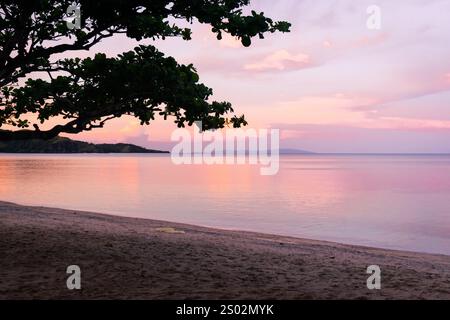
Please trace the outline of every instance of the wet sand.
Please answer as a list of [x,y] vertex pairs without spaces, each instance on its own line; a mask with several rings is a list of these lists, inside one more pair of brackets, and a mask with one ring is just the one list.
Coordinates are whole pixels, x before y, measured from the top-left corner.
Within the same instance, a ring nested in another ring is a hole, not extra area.
[[[78,211],[36,207],[29,207],[0,202],[0,299],[450,299],[450,256],[386,250],[273,235],[234,231],[226,231],[167,222],[119,217]],[[70,265],[78,265],[81,269],[81,290],[68,290],[66,284],[66,268]],[[368,290],[366,284],[367,277],[366,270],[369,265],[380,265],[382,290]]]

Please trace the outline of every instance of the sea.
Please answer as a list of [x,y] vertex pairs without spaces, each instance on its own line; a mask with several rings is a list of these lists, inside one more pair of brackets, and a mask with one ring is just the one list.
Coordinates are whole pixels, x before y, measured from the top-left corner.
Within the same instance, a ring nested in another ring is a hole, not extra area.
[[26,205],[53,207],[98,212],[121,216],[162,220],[232,230],[243,230],[375,247],[450,255],[450,155],[445,155],[280,155],[278,174],[267,176],[261,175],[260,165],[243,164],[225,165],[192,164],[176,165],[167,154],[119,154],[99,155],[1,154],[0,159],[0,200]]

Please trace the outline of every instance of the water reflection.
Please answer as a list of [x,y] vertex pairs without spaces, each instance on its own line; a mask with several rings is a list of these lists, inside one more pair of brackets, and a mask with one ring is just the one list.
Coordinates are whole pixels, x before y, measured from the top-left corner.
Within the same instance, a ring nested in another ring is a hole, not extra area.
[[128,216],[161,219],[224,228],[243,229],[375,246],[450,254],[450,157],[442,156],[281,156],[280,173],[274,176],[260,176],[259,166],[199,165],[174,166],[168,156],[152,155],[2,155],[0,159],[0,199],[25,204],[51,206],[104,212]]

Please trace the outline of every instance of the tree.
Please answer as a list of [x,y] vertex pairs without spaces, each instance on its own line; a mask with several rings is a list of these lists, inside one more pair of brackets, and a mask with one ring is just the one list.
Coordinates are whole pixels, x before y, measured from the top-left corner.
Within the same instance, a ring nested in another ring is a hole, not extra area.
[[[126,115],[136,116],[143,124],[149,124],[156,116],[171,117],[180,128],[203,120],[204,130],[225,127],[225,117],[234,112],[230,103],[210,101],[212,90],[199,82],[199,77],[193,65],[180,65],[174,58],[165,56],[153,46],[141,46],[110,59],[104,54],[98,54],[93,58],[52,60],[53,55],[69,51],[88,50],[103,39],[119,34],[124,34],[136,40],[181,37],[185,40],[191,40],[191,28],[181,28],[177,23],[183,20],[192,23],[197,22],[210,25],[220,41],[225,32],[240,39],[244,46],[250,46],[253,36],[263,38],[265,33],[288,32],[291,24],[284,22],[276,22],[260,13],[243,14],[242,10],[251,0],[18,0],[1,0],[0,7],[0,127],[8,126],[8,130],[0,129],[0,140],[50,139],[62,133],[76,133],[101,127],[109,120]],[[71,5],[81,9],[81,27],[72,29],[67,26]],[[30,79],[20,86],[17,81],[35,72],[46,72],[46,78]],[[51,118],[58,119],[61,123],[48,130],[41,130],[40,126]],[[234,127],[248,124],[244,118],[233,115],[231,121]]]

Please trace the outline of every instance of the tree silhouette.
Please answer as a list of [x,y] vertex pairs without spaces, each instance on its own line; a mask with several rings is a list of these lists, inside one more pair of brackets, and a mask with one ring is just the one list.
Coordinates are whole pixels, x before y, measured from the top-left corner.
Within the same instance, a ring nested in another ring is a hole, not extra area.
[[[148,124],[157,116],[172,117],[178,126],[192,125],[196,121],[203,121],[204,129],[222,128],[228,115],[234,112],[230,103],[210,101],[212,90],[199,82],[199,77],[193,65],[181,65],[174,58],[166,56],[151,45],[138,47],[111,59],[104,54],[97,54],[94,58],[50,60],[53,55],[69,51],[88,50],[103,39],[119,34],[138,40],[147,39],[164,39],[168,37],[181,37],[186,40],[191,40],[191,28],[181,28],[177,23],[184,20],[192,24],[196,22],[210,25],[220,41],[225,32],[241,40],[243,46],[250,46],[252,38],[256,36],[263,38],[265,33],[288,32],[291,24],[284,22],[276,22],[260,13],[243,14],[242,10],[251,0],[63,0],[1,0],[0,7],[0,127],[8,126],[8,130],[0,129],[0,140],[50,139],[61,133],[76,133],[101,127],[109,120],[126,115],[137,117],[144,124]],[[70,29],[66,21],[71,14],[68,9],[73,4],[81,10],[81,28]],[[51,118],[58,119],[59,124],[48,130],[41,130],[39,126]],[[45,77],[30,79],[20,85],[18,81],[34,72],[46,72]],[[246,124],[245,118],[232,115],[231,122],[235,128]]]

